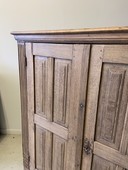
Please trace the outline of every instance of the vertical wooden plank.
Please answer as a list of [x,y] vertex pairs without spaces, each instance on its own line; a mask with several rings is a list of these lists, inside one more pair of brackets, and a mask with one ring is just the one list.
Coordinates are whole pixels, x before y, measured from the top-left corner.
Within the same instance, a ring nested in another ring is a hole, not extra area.
[[119,150],[120,143],[122,135],[123,126],[125,117],[127,103],[128,97],[127,92],[128,88],[127,86],[128,82],[127,75],[128,77],[127,70],[127,66],[125,65],[114,64],[104,63],[102,71],[102,78],[100,88],[99,101],[98,105],[97,116],[96,133],[95,140],[101,142],[101,143],[111,147],[112,148]]
[[46,134],[46,138],[45,153],[45,170],[52,170],[52,158],[53,144],[52,146],[53,142],[53,134],[49,131],[47,131]]
[[38,114],[46,118],[50,121],[52,121],[52,109],[53,91],[53,58],[49,58],[37,56],[35,56],[35,88],[36,106],[36,114]]
[[34,60],[35,72],[34,71],[35,75],[35,110],[36,114],[39,114],[41,116],[46,117],[45,106],[46,101],[45,103],[45,101],[47,96],[46,95],[46,84],[47,86],[46,79],[46,66],[47,58],[45,57],[35,56]]
[[69,97],[70,99],[70,89],[71,71],[71,62],[72,61],[68,60],[55,59],[55,65],[54,88],[54,122],[55,122],[63,126],[68,127],[68,118],[70,102]]
[[48,58],[47,61],[47,82],[46,97],[47,95],[46,102],[46,107],[45,105],[46,113],[46,118],[50,121],[52,121],[53,117],[53,71],[54,59],[52,58]]
[[36,168],[39,170],[51,170],[52,168],[52,133],[41,127],[37,125],[36,126],[36,141],[35,145],[36,155]]
[[65,160],[66,146],[66,141],[63,139],[55,135],[53,137],[53,159],[52,170],[65,170]]
[[[86,112],[85,125],[84,139],[86,139],[87,138],[90,142],[93,148],[94,135],[95,131],[96,115],[97,111],[98,97],[101,73],[102,66],[102,62],[103,52],[104,46],[102,45],[94,45],[96,46],[92,46],[91,56],[90,60],[89,77],[88,83],[87,96]],[[82,166],[82,170],[90,170],[91,168],[92,158],[92,154],[88,155],[87,155],[83,152]]]
[[25,53],[25,44],[20,42],[18,42],[18,51],[19,67],[20,84],[20,88],[21,104],[21,112],[22,128],[22,140],[23,156],[23,160],[24,170],[28,170],[29,168],[29,156],[28,139],[28,122],[27,105],[27,83],[26,70]]
[[73,56],[72,65],[71,76],[72,74],[71,81],[71,89],[70,94],[71,92],[70,100],[71,104],[70,105],[69,126],[69,139],[67,144],[67,148],[66,165],[65,170],[80,170],[81,162],[82,143],[83,127],[84,120],[85,106],[86,87],[87,81],[88,67],[89,55],[90,49],[90,45],[74,45],[73,48]]
[[35,147],[34,137],[34,133],[35,129],[34,124],[34,78],[33,63],[32,46],[32,44],[30,43],[26,43],[26,50],[27,64],[28,62],[27,69],[27,82],[30,82],[28,83],[27,84],[27,95],[28,111],[28,121],[29,137],[29,145],[30,161],[30,170],[35,170],[35,150],[34,145]]
[[36,128],[35,134],[36,132],[35,136],[36,134],[36,147],[35,145],[36,153],[36,168],[39,170],[45,170],[45,151],[46,137],[46,131],[41,128],[37,125]]
[[[50,122],[52,121],[53,117],[52,113],[53,107],[53,71],[54,59],[49,57],[50,58],[39,56],[35,56],[34,60],[35,64],[35,88],[36,106],[36,114],[38,114],[43,117],[44,117]],[[40,157],[43,162],[42,168],[45,170],[51,170],[52,162],[52,134],[51,132],[46,130],[45,139],[45,146],[39,154],[36,154],[37,157]],[[37,144],[36,147],[39,148],[40,147],[41,149],[41,145],[37,140]],[[39,164],[38,160],[36,158],[37,163]],[[43,157],[40,154],[41,154],[45,155]],[[42,127],[42,131],[44,130]],[[40,145],[40,146],[37,146],[38,145]],[[43,160],[44,158],[44,162]],[[41,168],[41,165],[40,166]],[[38,167],[37,168],[38,170]]]
[[128,155],[128,103],[127,106],[125,118],[123,130],[122,137],[120,145],[120,150],[121,154],[126,155]]

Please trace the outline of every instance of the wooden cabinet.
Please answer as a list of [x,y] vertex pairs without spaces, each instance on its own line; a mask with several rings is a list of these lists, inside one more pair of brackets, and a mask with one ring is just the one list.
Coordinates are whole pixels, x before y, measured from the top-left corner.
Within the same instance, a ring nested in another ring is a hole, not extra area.
[[22,127],[23,145],[24,170],[128,170],[128,112],[127,108],[128,98],[128,27],[122,28],[92,29],[77,30],[28,32],[14,32],[13,34],[18,42],[19,62],[21,97]]

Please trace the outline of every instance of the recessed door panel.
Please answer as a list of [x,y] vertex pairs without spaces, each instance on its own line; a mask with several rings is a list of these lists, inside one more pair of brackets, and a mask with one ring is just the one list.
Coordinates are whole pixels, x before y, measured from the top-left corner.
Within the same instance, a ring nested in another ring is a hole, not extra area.
[[53,160],[52,169],[55,170],[65,170],[66,158],[66,152],[67,148],[65,147],[67,147],[66,142],[67,144],[66,140],[63,139],[55,135],[53,137],[53,156],[52,154],[53,158],[52,156]]
[[52,120],[52,109],[53,87],[53,58],[42,57],[40,56],[35,56],[34,59],[34,67],[35,75],[34,73],[35,81],[35,110],[36,114],[38,114],[43,117],[48,118],[46,119]]
[[128,95],[128,67],[127,65],[119,64],[109,64],[105,63],[103,64],[102,73],[101,84],[100,89],[99,100],[97,117],[96,134],[96,141],[98,141],[109,146],[118,150],[120,145],[122,134],[125,116],[127,107]]
[[106,161],[106,160],[95,155],[93,157],[92,170],[116,170],[116,165],[115,165],[112,163],[108,161]]
[[55,122],[63,126],[67,127],[68,125],[70,101],[70,95],[71,77],[71,61],[69,60],[66,61],[66,60],[55,59],[55,63],[54,84],[54,122]]

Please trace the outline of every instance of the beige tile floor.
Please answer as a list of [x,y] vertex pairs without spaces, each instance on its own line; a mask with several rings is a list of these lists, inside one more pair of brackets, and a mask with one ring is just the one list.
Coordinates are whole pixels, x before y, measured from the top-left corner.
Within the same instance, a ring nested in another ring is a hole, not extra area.
[[21,136],[19,135],[4,135],[0,136],[0,170],[23,170],[22,160],[21,141]]

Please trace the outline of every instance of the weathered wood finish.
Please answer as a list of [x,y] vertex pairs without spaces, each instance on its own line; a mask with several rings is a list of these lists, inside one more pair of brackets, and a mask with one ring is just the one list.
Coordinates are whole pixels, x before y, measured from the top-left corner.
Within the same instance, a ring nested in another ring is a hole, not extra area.
[[[118,167],[128,169],[127,158],[128,141],[126,128],[127,126],[127,115],[128,93],[128,53],[127,48],[128,50],[128,45],[93,45],[92,49],[89,74],[88,88],[87,103],[86,115],[85,130],[85,138],[88,138],[92,142],[93,153],[88,156],[83,153],[83,170],[84,168],[88,170],[97,168],[102,169],[115,169]],[[96,159],[96,155],[106,160],[104,161],[101,160],[92,162],[92,158]],[[112,168],[109,162],[113,163]],[[124,132],[126,136],[124,138]]]
[[[100,46],[96,45],[94,46],[92,46],[91,52],[90,65],[89,76],[88,83],[87,96],[86,111],[85,126],[84,135],[84,139],[86,139],[87,138],[90,142],[93,149],[93,144],[95,132],[96,114],[97,111],[98,97],[100,82],[101,68],[102,64],[102,60],[103,50],[104,46]],[[83,170],[91,170],[92,162],[92,154],[86,155],[83,151],[82,169]]]
[[116,64],[107,64],[107,63],[103,65],[102,74],[101,86],[99,98],[99,105],[98,110],[97,125],[96,136],[96,140],[118,150],[119,149],[122,133],[127,104],[128,100],[128,89],[127,84],[128,86],[128,65]]
[[34,65],[35,71],[34,78],[35,76],[35,101],[36,99],[35,106],[35,112],[40,115],[48,119],[48,120],[52,120],[52,103],[53,93],[52,95],[53,87],[53,59],[51,58],[49,58],[37,56],[33,59],[35,59]]
[[107,161],[104,159],[95,155],[94,155],[93,159],[92,170],[117,170],[116,167],[117,166],[112,163],[108,161]]
[[54,85],[54,119],[53,117],[54,121],[55,122],[66,127],[70,126],[69,125],[68,120],[69,119],[68,116],[70,109],[70,91],[71,69],[71,62],[70,60],[66,60],[56,59],[55,62],[55,68]]
[[26,70],[25,53],[25,44],[23,43],[18,43],[18,49],[19,65],[20,82],[20,86],[21,102],[21,110],[22,116],[21,114],[22,122],[22,140],[23,156],[23,160],[24,170],[28,170],[29,168],[29,159],[30,159],[29,155],[28,138],[28,121],[27,104],[27,81]]
[[[117,28],[70,30],[48,31],[24,32],[14,32],[15,39],[18,41],[20,80],[21,88],[21,100],[23,144],[24,170],[128,170],[128,83],[128,27],[119,27]],[[86,138],[89,141],[91,150],[88,155],[85,152],[84,143]]]
[[64,45],[58,44],[48,44],[42,43],[44,44],[38,43],[33,43],[33,55],[39,55],[47,57],[59,58],[60,60],[60,58],[64,59],[65,58],[70,60],[70,58],[71,60],[73,56],[72,55],[72,45],[62,44]]
[[[28,113],[29,135],[30,161],[30,170],[36,170],[34,169],[45,170],[68,170],[66,169],[75,170],[80,170],[81,161],[82,147],[83,130],[84,118],[84,106],[85,102],[88,67],[89,54],[90,50],[90,45],[65,45],[72,50],[72,52],[69,61],[68,51],[64,51],[64,55],[60,55],[63,54],[63,45],[60,45],[61,47],[59,51],[58,45],[50,45],[53,47],[46,51],[46,45],[40,45],[43,47],[40,55],[34,55],[33,53],[38,45],[35,45],[28,43],[26,45],[26,56],[28,61],[27,72],[27,78],[28,84],[27,88],[28,98]],[[45,57],[51,54],[52,56],[52,51],[57,51],[57,57],[53,56]],[[59,55],[61,59],[57,59]],[[83,107],[79,106],[83,105]]]
[[101,43],[99,44],[108,43],[114,43],[118,44],[123,43],[128,43],[128,27],[113,27],[111,28],[104,28],[88,29],[70,30],[66,30],[48,31],[38,31],[20,32],[14,32],[12,33],[17,41],[31,42],[56,43]]
[[29,140],[28,138],[29,147],[30,161],[29,166],[30,164],[30,170],[34,170],[35,168],[35,149],[33,149],[33,146],[35,146],[35,141],[33,140],[35,136],[35,128],[33,123],[34,117],[34,109],[35,111],[34,104],[34,73],[33,62],[32,45],[31,43],[27,43],[26,46],[27,51],[26,49],[27,65],[27,98],[28,110],[27,108],[28,114],[28,136]]

